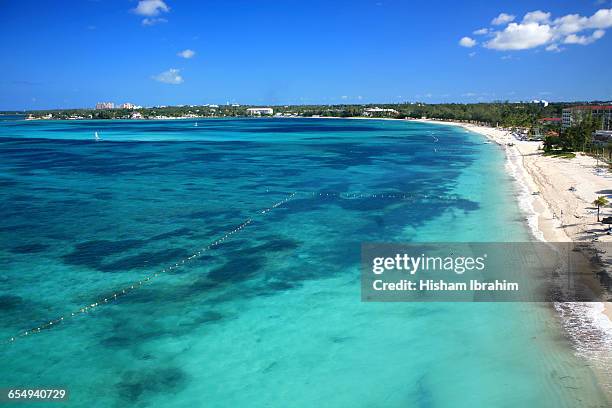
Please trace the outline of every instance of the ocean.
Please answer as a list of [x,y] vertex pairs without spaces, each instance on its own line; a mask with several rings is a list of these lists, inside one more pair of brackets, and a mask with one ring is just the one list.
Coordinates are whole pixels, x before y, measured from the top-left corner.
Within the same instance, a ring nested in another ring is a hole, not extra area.
[[[461,128],[401,121],[322,119],[219,119],[136,121],[25,121],[12,118],[0,121],[0,336],[0,387],[61,387],[70,391],[66,406],[111,407],[230,407],[472,407],[476,406],[605,407],[607,403],[592,371],[566,340],[557,313],[546,303],[362,303],[360,292],[360,247],[363,242],[523,242],[533,239],[516,199],[517,187],[504,169],[504,150]],[[40,331],[35,329],[61,316],[67,318]],[[143,277],[160,274],[141,285]],[[104,297],[111,301],[91,307]]]

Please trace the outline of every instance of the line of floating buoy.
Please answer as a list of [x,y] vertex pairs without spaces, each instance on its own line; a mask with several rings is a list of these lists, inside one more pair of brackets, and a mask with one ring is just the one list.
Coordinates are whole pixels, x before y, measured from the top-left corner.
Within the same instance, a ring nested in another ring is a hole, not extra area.
[[[44,330],[50,329],[66,320],[88,312],[104,304],[110,303],[162,275],[179,268],[208,251],[218,246],[235,234],[241,231],[253,222],[254,218],[250,218],[229,232],[183,259],[170,266],[147,275],[141,279],[126,286],[87,305],[81,307],[65,315],[49,321],[36,327],[22,332],[8,339],[4,343],[11,343],[20,338],[39,333]],[[259,215],[265,215],[274,209],[286,203],[298,195],[314,198],[369,199],[387,199],[410,200],[424,199],[455,200],[459,199],[459,195],[444,195],[398,192],[369,193],[345,192],[300,191],[288,193],[287,197],[275,203],[271,206],[259,211]]]
[[417,193],[395,192],[360,193],[358,192],[331,192],[309,191],[299,191],[292,194],[303,195],[307,197],[324,198],[356,199],[381,199],[414,200],[424,199],[429,200],[434,199],[446,201],[454,201],[459,200],[462,196],[455,194],[431,194]]
[[[214,241],[185,258],[170,266],[147,275],[141,279],[115,291],[114,293],[101,297],[89,304],[81,307],[65,315],[49,321],[36,327],[23,331],[18,334],[7,339],[4,343],[12,343],[18,339],[40,333],[41,331],[50,329],[66,320],[88,312],[104,304],[112,302],[160,276],[181,267],[186,263],[200,256],[204,253],[216,247],[235,234],[241,231],[255,220],[250,218]],[[291,193],[289,196],[260,211],[259,214],[264,215],[286,203],[294,197],[296,193]]]

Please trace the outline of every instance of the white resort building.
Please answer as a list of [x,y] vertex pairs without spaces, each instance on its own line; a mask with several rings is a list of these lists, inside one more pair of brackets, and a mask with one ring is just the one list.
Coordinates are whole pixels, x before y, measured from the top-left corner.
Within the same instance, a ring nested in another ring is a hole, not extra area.
[[95,107],[95,109],[99,110],[102,109],[114,109],[114,103],[110,102],[98,102]]
[[120,105],[119,106],[120,109],[136,109],[140,108],[140,107],[128,102],[127,102]]
[[363,114],[364,116],[385,115],[395,115],[400,113],[397,110],[393,109],[388,109],[376,107],[372,108],[368,108],[364,109],[364,113]]
[[273,115],[273,109],[271,108],[248,108],[246,111],[248,115],[255,115],[259,116],[264,115]]

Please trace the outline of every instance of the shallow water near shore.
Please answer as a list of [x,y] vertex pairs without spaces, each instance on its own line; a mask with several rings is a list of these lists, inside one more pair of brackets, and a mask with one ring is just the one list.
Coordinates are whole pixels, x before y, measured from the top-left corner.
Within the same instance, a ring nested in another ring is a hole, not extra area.
[[[459,128],[399,121],[300,119],[214,119],[167,121],[5,121],[0,124],[0,182],[2,186],[0,230],[0,333],[3,339],[85,305],[148,274],[174,264],[252,217],[254,222],[204,256],[107,305],[55,327],[0,347],[0,387],[65,386],[71,394],[68,406],[244,406],[467,407],[482,406],[605,407],[607,402],[586,362],[578,358],[564,337],[557,316],[547,304],[365,303],[360,302],[360,243],[365,242],[412,242],[461,241],[514,242],[532,239],[514,197],[516,188],[504,170],[504,153],[498,145],[483,144],[481,137]],[[295,192],[294,199],[262,216],[258,212]],[[354,198],[339,197],[338,193],[356,193]],[[92,140],[97,131],[103,141]],[[403,198],[379,197],[382,193]]]

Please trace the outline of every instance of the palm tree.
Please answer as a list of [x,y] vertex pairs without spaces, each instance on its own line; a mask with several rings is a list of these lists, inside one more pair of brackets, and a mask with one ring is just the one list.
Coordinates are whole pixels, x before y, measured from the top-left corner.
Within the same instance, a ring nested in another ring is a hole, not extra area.
[[605,196],[600,196],[595,200],[594,200],[592,204],[596,206],[597,206],[597,221],[600,222],[600,217],[599,219],[600,213],[600,208],[604,206],[608,205],[608,201]]

